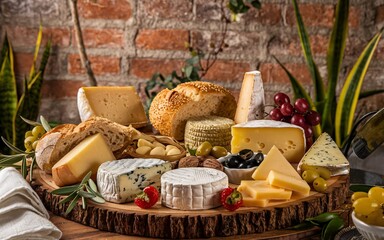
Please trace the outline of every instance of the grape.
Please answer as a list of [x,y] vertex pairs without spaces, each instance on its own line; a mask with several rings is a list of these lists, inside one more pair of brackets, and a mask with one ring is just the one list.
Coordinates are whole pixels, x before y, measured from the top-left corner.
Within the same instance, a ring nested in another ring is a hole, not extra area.
[[289,98],[286,94],[280,92],[274,95],[274,101],[277,106],[280,106],[285,103],[290,103],[290,99]]
[[303,116],[300,114],[294,114],[291,119],[291,124],[297,125],[298,126],[302,126],[306,125],[306,122],[304,116]]
[[272,120],[281,121],[283,118],[283,116],[280,110],[281,109],[275,108],[271,110],[269,116],[270,114],[270,116]]
[[371,199],[368,197],[362,197],[364,198],[360,198],[353,202],[353,208],[356,213],[364,215],[368,215],[377,210],[379,210],[379,204],[375,201]]
[[309,105],[306,99],[302,98],[300,98],[296,100],[294,104],[295,109],[298,113],[302,113],[302,114],[306,113],[309,109]]
[[32,132],[33,136],[34,136],[38,139],[46,132],[44,128],[40,125],[36,126],[32,129]]
[[33,131],[27,131],[25,134],[25,138],[26,138],[33,135],[32,132]]
[[306,121],[309,125],[314,126],[318,125],[320,122],[320,114],[315,111],[311,110],[310,110],[308,114],[305,117]]
[[352,203],[358,199],[364,197],[368,197],[368,194],[365,192],[355,192],[351,197],[351,199]]
[[377,210],[367,215],[357,214],[355,212],[356,217],[364,222],[368,224],[376,225],[376,221],[380,213],[380,210]]
[[369,190],[368,195],[369,198],[374,200],[375,201],[380,204],[383,204],[384,202],[384,188],[383,188],[376,186],[374,187],[373,187]]
[[310,138],[306,138],[306,150],[307,150],[312,146],[313,142],[313,137],[308,137]]
[[291,116],[284,116],[282,120],[281,121],[288,123],[292,122],[291,121]]
[[283,103],[280,108],[281,113],[285,116],[291,116],[294,112],[294,107],[289,103]]
[[309,138],[313,136],[313,132],[312,127],[307,124],[302,125],[304,126],[300,126],[304,129],[305,137],[308,138]]
[[382,209],[380,210],[378,210],[377,213],[375,221],[375,225],[382,226],[383,228],[384,224],[384,213]]

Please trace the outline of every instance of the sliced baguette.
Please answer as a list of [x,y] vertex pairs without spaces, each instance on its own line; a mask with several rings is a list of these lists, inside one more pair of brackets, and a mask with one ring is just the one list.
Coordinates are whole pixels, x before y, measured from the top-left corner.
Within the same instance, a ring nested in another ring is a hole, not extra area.
[[178,85],[174,90],[165,89],[158,93],[154,99],[149,110],[149,117],[152,124],[161,134],[175,138],[177,140],[184,140],[184,131],[187,120],[193,117],[196,117],[214,115],[233,119],[236,111],[236,101],[229,91],[222,87],[211,83],[197,81],[195,82],[189,82]]

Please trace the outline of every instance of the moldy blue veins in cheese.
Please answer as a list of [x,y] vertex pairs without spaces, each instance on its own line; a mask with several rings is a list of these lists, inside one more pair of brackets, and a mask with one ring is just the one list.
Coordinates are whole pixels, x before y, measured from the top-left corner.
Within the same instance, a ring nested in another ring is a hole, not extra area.
[[181,168],[172,170],[162,175],[161,180],[161,194],[162,204],[172,209],[189,210],[196,210],[209,209],[221,206],[220,198],[220,194],[223,189],[228,187],[228,177],[224,172],[210,168],[203,168]]
[[136,158],[132,159],[123,159],[104,163],[99,167],[97,175],[97,183],[101,194],[105,199],[106,201],[118,203],[124,203],[133,201],[137,194],[138,194],[146,187],[151,185],[160,190],[160,178],[162,174],[170,170],[171,170],[171,163],[158,159],[143,159]]
[[303,164],[311,166],[324,167],[330,170],[332,176],[347,174],[349,173],[349,163],[337,145],[333,140],[328,134],[324,132],[314,143],[303,157],[298,166],[298,170],[301,171],[301,167]]

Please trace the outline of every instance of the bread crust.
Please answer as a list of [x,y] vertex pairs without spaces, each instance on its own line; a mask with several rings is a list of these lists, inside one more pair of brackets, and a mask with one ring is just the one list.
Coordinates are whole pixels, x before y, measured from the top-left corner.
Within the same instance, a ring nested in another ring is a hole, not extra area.
[[149,118],[154,128],[155,128],[163,135],[169,136],[179,140],[184,140],[184,131],[186,122],[189,118],[210,115],[214,115],[233,119],[236,111],[236,100],[230,92],[221,86],[211,83],[199,81],[194,82],[190,82],[179,84],[174,90],[165,89],[159,92],[154,99],[149,110]]
[[35,153],[36,153],[36,162],[40,169],[44,170],[47,173],[52,173],[52,167],[66,154],[79,143],[87,137],[100,132],[106,142],[110,147],[116,158],[118,158],[120,153],[135,139],[142,135],[139,131],[130,126],[127,127],[111,121],[105,118],[97,117],[93,117],[77,125],[71,124],[63,124],[56,127],[42,136],[37,145]]

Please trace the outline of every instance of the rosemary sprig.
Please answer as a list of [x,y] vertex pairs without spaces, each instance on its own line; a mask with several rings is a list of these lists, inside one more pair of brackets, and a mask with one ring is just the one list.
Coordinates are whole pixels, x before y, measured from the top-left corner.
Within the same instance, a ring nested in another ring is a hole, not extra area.
[[58,203],[62,204],[70,202],[64,215],[68,215],[74,208],[81,197],[82,203],[82,208],[86,210],[87,204],[87,198],[94,202],[101,204],[105,203],[104,199],[98,191],[97,186],[91,178],[92,172],[90,171],[82,180],[80,184],[73,185],[69,186],[65,186],[54,190],[51,193],[56,195],[67,196]]

